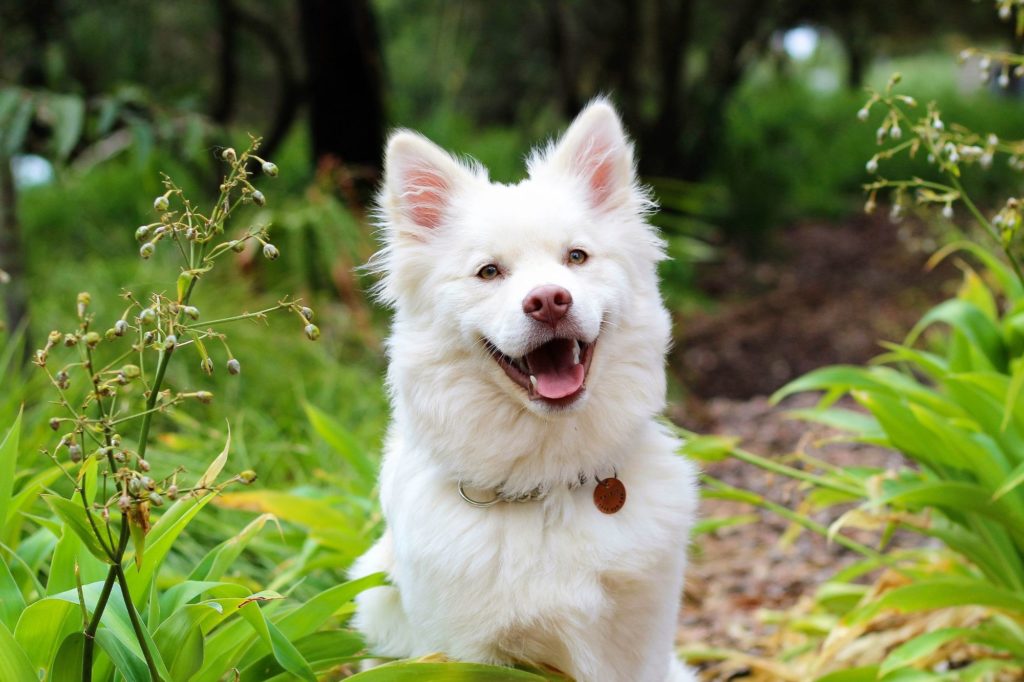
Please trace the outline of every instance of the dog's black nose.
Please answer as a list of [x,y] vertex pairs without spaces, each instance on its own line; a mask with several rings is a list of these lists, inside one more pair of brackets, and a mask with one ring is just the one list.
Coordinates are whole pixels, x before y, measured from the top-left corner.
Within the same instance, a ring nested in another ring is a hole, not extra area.
[[524,314],[528,315],[539,321],[547,324],[554,328],[566,315],[573,302],[572,296],[568,290],[560,286],[548,284],[535,288],[525,298],[522,305]]

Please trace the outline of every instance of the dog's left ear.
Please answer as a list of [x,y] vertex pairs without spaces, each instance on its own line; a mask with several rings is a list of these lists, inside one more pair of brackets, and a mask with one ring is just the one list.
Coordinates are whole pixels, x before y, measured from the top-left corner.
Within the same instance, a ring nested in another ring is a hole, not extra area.
[[579,114],[548,157],[548,161],[560,170],[578,176],[585,182],[591,204],[597,210],[609,210],[619,207],[628,200],[635,181],[635,174],[632,145],[626,137],[619,116],[611,104],[605,99],[596,99]]

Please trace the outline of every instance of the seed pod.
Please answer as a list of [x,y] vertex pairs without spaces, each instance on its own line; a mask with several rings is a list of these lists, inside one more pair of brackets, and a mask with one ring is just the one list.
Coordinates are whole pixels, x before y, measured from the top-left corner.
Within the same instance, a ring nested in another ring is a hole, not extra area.
[[279,250],[272,244],[268,243],[263,245],[263,255],[269,260],[275,260],[280,256]]
[[79,317],[84,317],[87,308],[91,301],[91,295],[87,292],[82,292],[78,294],[76,302],[77,304],[77,312]]
[[148,498],[150,503],[154,506],[163,506],[163,498],[158,493],[154,491],[149,493]]
[[857,113],[857,118],[863,122],[868,120],[870,112],[869,112],[868,108],[865,107],[860,109]]
[[118,505],[121,511],[125,514],[130,509],[131,503],[131,498],[127,495],[121,495],[118,499]]
[[241,253],[245,248],[245,244],[244,240],[233,240],[230,245],[232,250],[237,253]]
[[300,313],[304,319],[308,322],[313,322],[314,316],[314,311],[310,308],[304,306],[300,308]]
[[139,478],[140,485],[147,489],[151,490],[155,489],[155,481],[151,477],[143,476]]
[[207,404],[211,403],[213,399],[213,394],[207,391],[198,391],[195,395],[196,399],[202,403]]
[[176,346],[177,342],[176,336],[174,334],[170,334],[165,337],[164,342],[164,349],[168,352],[173,351]]
[[273,163],[268,161],[264,161],[262,165],[262,169],[263,173],[271,177],[276,177],[278,174],[278,167]]
[[101,335],[95,331],[91,331],[86,334],[83,339],[87,345],[91,348],[95,348],[102,339]]
[[902,136],[902,132],[901,128],[897,125],[893,125],[890,129],[889,133],[891,138],[894,140],[899,140]]
[[188,305],[190,306],[184,306],[183,311],[190,319],[197,320],[199,317],[200,313],[198,308],[194,306]]
[[137,365],[131,364],[127,364],[121,368],[121,372],[129,379],[135,379],[141,376],[141,369]]
[[198,236],[198,232],[195,228],[189,227],[185,232],[185,238],[189,241],[195,241]]
[[154,341],[155,337],[155,333],[151,331],[147,331],[144,335],[143,340],[143,345],[150,345]]
[[57,431],[60,427],[60,419],[54,417],[49,420],[49,426],[53,431]]
[[868,173],[876,173],[878,169],[878,161],[876,157],[872,157],[866,164],[866,169]]
[[258,206],[264,206],[266,202],[265,197],[262,192],[258,190],[254,190],[251,196],[254,203]]
[[954,211],[953,210],[952,205],[947,203],[942,210],[942,216],[948,220],[952,219],[954,215]]
[[64,345],[67,347],[72,347],[76,346],[78,342],[78,338],[73,334],[67,333],[64,338]]
[[153,205],[155,210],[159,212],[163,212],[168,210],[169,206],[169,201],[166,195],[162,195],[155,198]]
[[155,251],[155,244],[152,242],[146,242],[140,247],[139,252],[141,258],[146,259],[151,258]]
[[72,462],[77,463],[82,460],[82,450],[81,446],[76,443],[71,443],[68,447],[69,457]]
[[255,471],[251,470],[246,470],[241,472],[238,476],[239,480],[243,483],[247,485],[253,483],[258,477]]
[[146,308],[141,310],[138,316],[139,321],[144,324],[150,325],[155,323],[157,316],[156,311],[152,308]]
[[138,495],[142,488],[142,485],[139,479],[134,477],[129,480],[127,485],[129,493],[133,495]]
[[116,321],[113,328],[115,335],[120,337],[124,335],[128,329],[128,324],[125,320],[121,319]]
[[47,340],[47,345],[51,346],[55,345],[60,342],[62,338],[62,334],[58,331],[54,330],[49,333]]
[[235,162],[237,157],[234,149],[229,147],[223,150],[221,154],[222,159],[231,163]]
[[202,359],[201,364],[201,368],[203,372],[209,376],[212,376],[214,371],[214,364],[212,359],[208,357]]
[[320,335],[320,330],[315,324],[309,324],[304,327],[304,332],[308,339],[314,341],[318,339]]
[[115,447],[120,447],[122,442],[122,438],[120,434],[115,433],[111,435],[111,444]]
[[69,386],[70,382],[68,373],[64,370],[60,370],[56,376],[56,381],[59,388],[66,390]]
[[175,484],[171,484],[165,491],[166,496],[172,500],[176,499],[178,495],[178,486]]
[[127,458],[125,451],[116,451],[113,455],[114,460],[119,463],[124,463]]
[[139,470],[146,472],[150,471],[151,467],[147,460],[140,458],[137,463]]
[[240,362],[234,358],[230,358],[227,362],[227,367],[229,374],[234,375],[240,374],[241,369]]
[[137,228],[135,235],[136,239],[141,242],[146,240],[150,234],[151,230],[151,227],[147,225],[144,225]]

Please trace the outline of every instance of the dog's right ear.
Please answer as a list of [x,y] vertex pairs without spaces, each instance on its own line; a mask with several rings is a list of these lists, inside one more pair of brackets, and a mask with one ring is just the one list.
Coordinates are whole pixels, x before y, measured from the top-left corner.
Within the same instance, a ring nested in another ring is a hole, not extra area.
[[453,196],[462,184],[471,178],[470,173],[448,153],[419,134],[403,130],[392,135],[388,144],[385,159],[385,177],[384,206],[394,226],[413,232],[436,229],[442,225],[450,208]]

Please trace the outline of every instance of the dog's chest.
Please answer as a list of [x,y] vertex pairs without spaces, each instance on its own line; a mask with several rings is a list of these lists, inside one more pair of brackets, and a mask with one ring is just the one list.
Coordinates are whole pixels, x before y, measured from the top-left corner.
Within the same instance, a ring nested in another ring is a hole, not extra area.
[[603,513],[593,499],[593,483],[575,490],[557,489],[543,500],[520,503],[502,503],[486,509],[473,508],[460,499],[454,487],[427,475],[407,478],[388,491],[386,509],[395,543],[395,576],[407,610],[416,622],[433,622],[446,629],[467,622],[478,628],[499,630],[554,618],[600,618],[609,607],[609,583],[650,580],[652,568],[684,553],[694,505],[693,470],[686,462],[673,458],[650,470],[626,473],[622,477],[627,493],[626,504],[614,514]]

